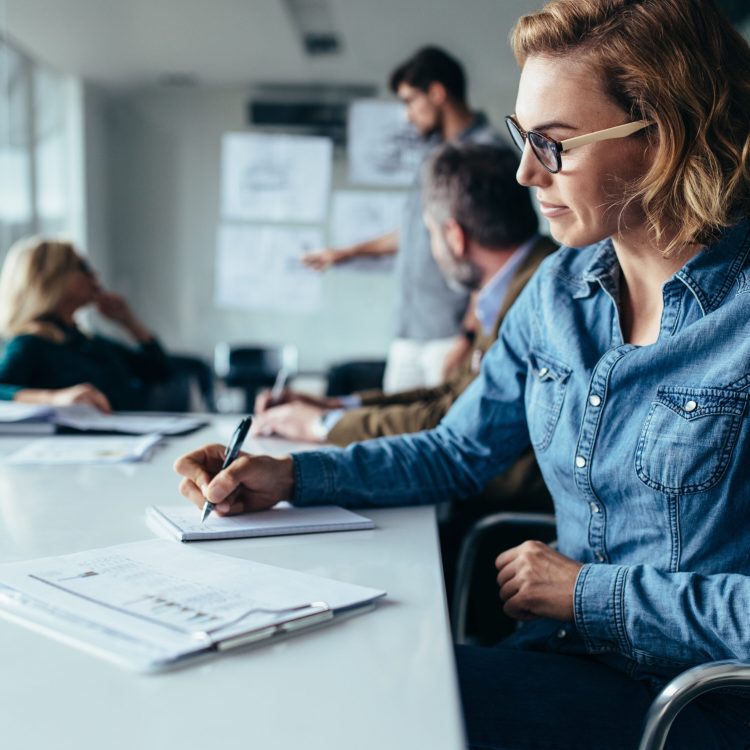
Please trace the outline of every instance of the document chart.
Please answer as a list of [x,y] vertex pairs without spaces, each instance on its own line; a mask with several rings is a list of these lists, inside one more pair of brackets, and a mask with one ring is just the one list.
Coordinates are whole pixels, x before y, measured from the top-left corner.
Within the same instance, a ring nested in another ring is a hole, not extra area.
[[71,555],[0,566],[0,613],[37,622],[47,634],[57,636],[111,659],[139,669],[157,669],[197,652],[205,651],[224,639],[272,626],[304,613],[359,605],[379,597],[382,592],[244,560],[192,549],[164,539],[123,545]]

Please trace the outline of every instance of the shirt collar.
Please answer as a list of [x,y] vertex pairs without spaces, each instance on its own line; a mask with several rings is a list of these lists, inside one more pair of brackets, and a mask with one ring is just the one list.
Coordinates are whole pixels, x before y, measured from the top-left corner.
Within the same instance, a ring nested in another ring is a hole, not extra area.
[[[719,306],[735,283],[750,286],[750,281],[742,270],[750,252],[750,220],[744,219],[723,232],[717,243],[706,247],[684,265],[665,285],[681,282],[693,293],[705,315]],[[590,260],[578,280],[579,288],[573,295],[574,299],[588,296],[593,290],[594,285],[600,285],[616,299],[619,291],[620,268],[611,239],[606,239],[596,245]]]
[[750,221],[745,219],[725,231],[717,243],[702,250],[692,258],[676,273],[674,278],[682,282],[695,296],[705,315],[720,306],[733,286],[738,282],[741,288],[747,285],[747,276],[743,270],[750,252]]
[[466,141],[473,137],[476,133],[478,131],[488,127],[488,120],[486,116],[483,112],[473,113],[473,119],[467,127],[457,136],[457,140],[461,142]]
[[492,332],[500,310],[504,302],[512,280],[517,270],[531,251],[539,239],[539,235],[534,235],[515,250],[504,265],[500,268],[482,288],[477,297],[475,308],[475,313],[484,333],[489,336]]

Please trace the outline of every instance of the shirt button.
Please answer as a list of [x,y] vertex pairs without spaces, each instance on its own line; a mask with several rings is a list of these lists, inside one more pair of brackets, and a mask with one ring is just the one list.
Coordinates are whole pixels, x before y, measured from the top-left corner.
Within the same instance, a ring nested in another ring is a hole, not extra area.
[[692,412],[696,409],[698,405],[697,404],[694,400],[690,400],[685,403],[684,407],[684,411],[688,412]]
[[602,552],[597,550],[594,555],[596,560],[599,562],[603,562],[605,559],[605,557]]
[[592,406],[597,407],[601,404],[601,399],[599,395],[594,394],[589,397],[589,402]]
[[538,376],[541,378],[545,377],[549,372],[549,369],[546,367],[542,367],[538,372]]
[[582,455],[581,457],[580,455],[576,457],[575,462],[576,467],[580,468],[584,468],[586,465],[586,460]]
[[556,637],[559,639],[564,639],[567,635],[567,631],[563,628],[559,629],[558,629],[556,633]]
[[600,512],[600,508],[599,507],[595,502],[591,502],[590,505],[591,512],[595,514]]

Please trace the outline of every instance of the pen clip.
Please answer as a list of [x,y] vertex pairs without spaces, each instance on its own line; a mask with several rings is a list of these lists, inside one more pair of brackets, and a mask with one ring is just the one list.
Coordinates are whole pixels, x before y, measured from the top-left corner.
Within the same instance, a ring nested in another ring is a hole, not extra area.
[[327,603],[322,601],[314,601],[304,606],[305,612],[298,614],[294,614],[280,621],[267,625],[258,627],[233,635],[222,638],[212,639],[209,633],[198,634],[210,639],[210,646],[219,651],[228,650],[284,634],[290,633],[332,619],[334,615],[333,611]]

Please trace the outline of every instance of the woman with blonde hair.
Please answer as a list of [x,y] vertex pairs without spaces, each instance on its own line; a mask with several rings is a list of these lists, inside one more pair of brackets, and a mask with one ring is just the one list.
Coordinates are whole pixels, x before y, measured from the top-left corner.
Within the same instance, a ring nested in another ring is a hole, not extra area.
[[[557,548],[529,541],[496,557],[499,593],[505,612],[523,625],[494,648],[457,647],[457,662],[470,746],[477,748],[634,749],[651,699],[666,681],[684,669],[710,660],[750,658],[750,222],[750,50],[710,0],[556,0],[519,20],[511,40],[522,71],[514,114],[506,119],[510,133],[522,154],[517,180],[533,189],[561,249],[541,266],[510,311],[477,379],[434,431],[356,444],[343,451],[306,452],[279,459],[245,455],[221,472],[221,446],[208,446],[178,459],[182,493],[199,506],[207,498],[224,514],[260,509],[286,497],[299,506],[328,502],[352,505],[414,504],[470,496],[531,444],[556,507]],[[711,693],[682,710],[670,733],[670,748],[750,748],[750,700],[747,695]]]
[[[68,242],[37,238],[17,242],[9,251],[0,274],[0,333],[8,339],[0,364],[0,380],[3,392],[20,400],[48,400],[64,403],[66,399],[58,393],[40,399],[37,389],[65,389],[71,397],[68,401],[84,401],[103,409],[130,410],[147,408],[147,385],[164,380],[171,374],[168,359],[155,338],[135,317],[123,297],[103,290],[87,260]],[[131,349],[105,337],[83,335],[75,321],[76,310],[93,303],[102,314],[122,325],[136,341],[137,348]]]

